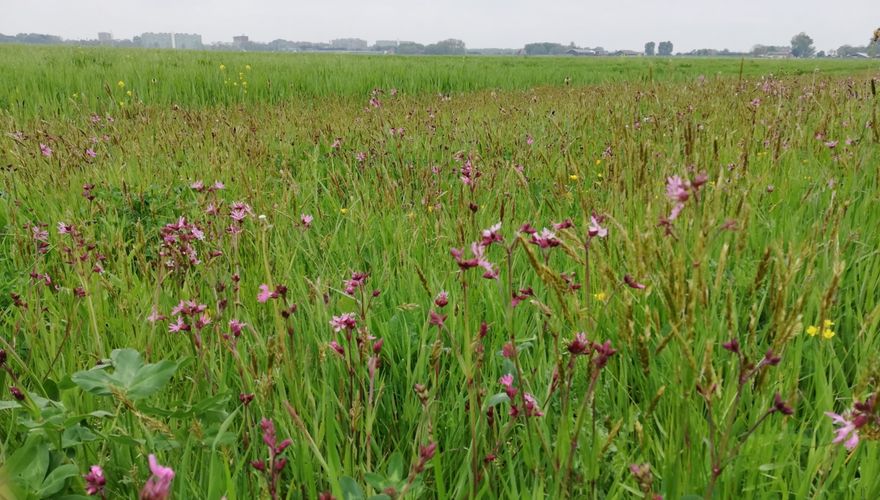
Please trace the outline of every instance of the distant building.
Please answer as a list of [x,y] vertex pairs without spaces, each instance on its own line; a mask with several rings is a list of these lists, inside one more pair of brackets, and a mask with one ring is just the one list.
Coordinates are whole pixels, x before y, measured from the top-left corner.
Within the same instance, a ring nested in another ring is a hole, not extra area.
[[614,56],[620,56],[629,57],[640,56],[644,54],[642,53],[637,51],[629,50],[619,50],[613,53]]
[[359,51],[368,49],[368,43],[366,40],[354,38],[347,38],[343,39],[336,39],[331,41],[330,45],[333,50]]
[[596,51],[592,49],[581,49],[573,48],[566,51],[566,54],[570,55],[579,56],[594,56],[598,55]]
[[112,43],[113,39],[112,34],[108,32],[99,32],[98,35],[98,41],[102,44],[108,44]]
[[132,41],[134,46],[146,48],[163,49],[185,49],[198,50],[203,48],[202,37],[198,34],[160,33],[144,33],[139,36],[135,36]]
[[381,48],[396,48],[398,45],[398,41],[394,40],[377,40],[374,45],[374,47]]
[[237,47],[241,47],[249,42],[249,37],[245,35],[240,35],[238,36],[234,36],[233,39],[233,45]]
[[134,37],[134,41],[136,45],[146,48],[167,49],[174,48],[173,35],[170,33],[143,33],[138,37]]
[[191,34],[175,33],[173,36],[173,44],[174,48],[188,50],[199,50],[203,48],[202,37],[198,34]]
[[762,57],[771,58],[787,58],[792,57],[791,47],[775,47],[766,52]]

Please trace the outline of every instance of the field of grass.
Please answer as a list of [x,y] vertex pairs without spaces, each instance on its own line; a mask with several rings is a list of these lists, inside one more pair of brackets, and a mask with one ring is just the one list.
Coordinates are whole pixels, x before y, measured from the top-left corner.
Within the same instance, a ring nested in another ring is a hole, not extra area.
[[743,61],[706,59],[425,58],[207,53],[0,47],[0,383],[0,498],[172,498],[178,499],[359,498],[880,498],[880,177],[880,64],[868,61]]

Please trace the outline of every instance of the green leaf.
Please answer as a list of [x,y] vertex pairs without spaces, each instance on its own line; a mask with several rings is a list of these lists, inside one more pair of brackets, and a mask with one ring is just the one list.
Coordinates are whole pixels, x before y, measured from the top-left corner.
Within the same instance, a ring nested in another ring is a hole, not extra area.
[[97,439],[97,436],[89,429],[80,425],[69,427],[62,433],[62,448],[67,448],[81,444],[85,442],[93,441]]
[[167,360],[163,360],[155,364],[144,364],[140,354],[135,349],[118,349],[111,352],[111,357],[114,373],[108,373],[107,366],[101,366],[85,371],[75,372],[70,379],[85,391],[100,396],[111,396],[114,388],[123,392],[129,399],[136,400],[144,399],[154,394],[167,384],[178,368],[178,363]]
[[177,370],[177,363],[167,360],[163,360],[158,363],[144,366],[136,371],[136,381],[129,385],[126,395],[133,400],[137,400],[146,398],[157,392],[167,384]]
[[135,381],[139,371],[144,365],[143,361],[139,352],[130,348],[112,350],[111,357],[112,365],[115,370],[114,377],[122,386],[127,387],[132,385]]
[[363,491],[356,481],[350,477],[344,475],[340,480],[340,485],[343,495],[343,500],[364,500],[365,496]]
[[386,487],[388,482],[385,478],[378,474],[369,472],[364,474],[364,478],[369,485],[373,488],[377,490],[384,490]]
[[106,372],[104,367],[97,367],[89,370],[77,372],[71,376],[71,380],[82,389],[85,391],[98,396],[109,396],[113,393],[109,390],[112,385],[112,380]]
[[502,403],[510,403],[510,398],[506,393],[502,392],[493,395],[486,400],[485,408],[484,410],[498,405]]
[[403,479],[405,471],[404,472],[403,455],[399,452],[394,452],[390,458],[386,470],[388,479],[393,482],[397,482]]
[[37,490],[43,482],[49,466],[50,458],[49,448],[40,435],[31,435],[24,445],[13,454],[6,465],[7,471],[13,482],[27,490],[32,491]]
[[21,406],[18,402],[9,400],[3,400],[5,401],[0,401],[0,410],[15,409],[21,408]]
[[41,487],[37,492],[38,498],[46,498],[59,492],[63,489],[68,478],[78,475],[78,468],[72,464],[66,464],[55,468],[44,480]]

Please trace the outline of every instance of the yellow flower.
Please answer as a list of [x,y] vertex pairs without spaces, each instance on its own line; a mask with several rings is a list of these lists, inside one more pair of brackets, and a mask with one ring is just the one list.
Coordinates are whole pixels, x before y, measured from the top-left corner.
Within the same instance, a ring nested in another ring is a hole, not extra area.
[[593,295],[596,300],[602,302],[604,302],[605,301],[607,297],[605,293],[603,292],[598,292]]
[[569,174],[569,179],[572,181],[576,181],[580,178],[575,174],[571,174],[570,176]]
[[249,71],[250,69],[251,71],[251,67],[249,64],[245,66],[245,69]]
[[226,67],[225,65],[221,63],[219,67],[220,70],[223,71],[227,68]]
[[599,173],[598,171],[597,176],[601,178],[603,177],[603,174],[600,172]]
[[407,216],[410,220],[411,219],[415,218],[415,213],[411,211],[407,214]]
[[125,87],[125,85],[124,81],[120,80],[121,81],[118,81],[117,85],[120,89]]
[[596,165],[600,165],[602,161],[601,159],[597,159],[595,162]]
[[428,205],[427,210],[430,213],[432,213],[434,209],[433,205]]
[[810,337],[817,335],[819,331],[818,327],[813,325],[811,325],[807,327],[806,332]]
[[828,328],[834,325],[834,322],[828,319],[825,319],[823,324],[825,328]]
[[829,340],[835,336],[835,332],[829,328],[825,328],[822,333],[823,338],[827,340]]
[[343,216],[344,215],[348,213],[348,209],[346,208],[340,208],[340,212]]
[[130,97],[132,96],[132,91],[130,90],[125,93]]

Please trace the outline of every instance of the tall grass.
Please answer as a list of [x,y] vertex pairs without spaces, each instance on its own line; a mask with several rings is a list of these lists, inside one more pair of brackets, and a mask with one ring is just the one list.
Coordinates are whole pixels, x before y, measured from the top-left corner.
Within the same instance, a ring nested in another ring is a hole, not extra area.
[[[878,100],[866,65],[831,64],[799,76],[755,77],[808,66],[748,61],[740,78],[738,62],[684,60],[656,61],[651,80],[642,61],[551,59],[438,59],[1,48],[4,71],[19,70],[17,80],[0,79],[0,98],[12,103],[2,122],[2,315],[3,383],[22,392],[0,402],[0,461],[19,498],[83,493],[89,465],[104,468],[106,498],[135,498],[149,476],[147,454],[174,468],[173,498],[358,498],[685,497],[876,498],[880,492],[876,408],[852,451],[837,443],[826,411],[843,413],[877,393],[880,312]],[[683,177],[677,202],[666,195],[670,176]],[[264,418],[274,423],[276,446],[266,447]],[[222,82],[241,73],[249,91]],[[539,231],[534,237],[520,229],[526,221]],[[170,333],[178,318],[190,330]]]

